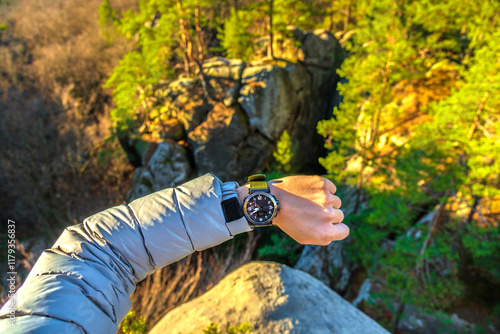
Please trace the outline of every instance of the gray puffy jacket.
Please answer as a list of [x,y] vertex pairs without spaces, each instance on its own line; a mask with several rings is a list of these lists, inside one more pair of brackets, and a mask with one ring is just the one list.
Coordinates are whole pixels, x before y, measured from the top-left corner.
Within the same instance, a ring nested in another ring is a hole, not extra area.
[[52,248],[43,252],[22,286],[18,290],[13,298],[15,303],[15,324],[11,325],[10,301],[0,309],[0,333],[115,333],[119,324],[132,307],[129,297],[133,292],[137,282],[166,265],[179,260],[197,250],[202,250],[224,242],[236,234],[251,230],[244,218],[226,224],[220,203],[223,199],[236,194],[234,182],[223,183],[215,176],[207,174],[175,188],[166,189],[133,201],[128,205],[120,205],[98,213],[88,218],[81,224],[66,228]]

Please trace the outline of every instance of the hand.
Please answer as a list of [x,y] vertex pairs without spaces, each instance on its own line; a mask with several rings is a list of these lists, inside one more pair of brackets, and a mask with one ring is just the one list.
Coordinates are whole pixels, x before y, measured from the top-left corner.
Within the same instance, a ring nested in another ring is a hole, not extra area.
[[[350,230],[346,225],[341,223],[344,217],[343,212],[339,209],[341,205],[341,201],[339,197],[335,196],[336,188],[332,182],[325,178],[318,176],[289,176],[281,179],[273,180],[268,183],[272,194],[280,201],[280,211],[277,216],[273,219],[273,223],[298,242],[302,244],[329,245],[333,240],[341,240],[348,236]],[[241,202],[248,193],[248,188],[245,186],[237,189]]]

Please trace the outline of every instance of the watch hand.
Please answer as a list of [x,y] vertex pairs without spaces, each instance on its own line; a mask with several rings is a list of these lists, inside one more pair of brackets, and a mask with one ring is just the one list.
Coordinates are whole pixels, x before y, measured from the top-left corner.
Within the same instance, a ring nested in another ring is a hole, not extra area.
[[254,214],[260,210],[256,208],[255,211],[254,211],[250,214]]

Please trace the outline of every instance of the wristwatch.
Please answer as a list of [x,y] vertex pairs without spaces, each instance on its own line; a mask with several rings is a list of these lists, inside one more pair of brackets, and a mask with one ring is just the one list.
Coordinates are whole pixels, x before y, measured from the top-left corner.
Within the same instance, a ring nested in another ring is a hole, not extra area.
[[256,227],[272,226],[272,221],[276,216],[280,209],[278,200],[270,192],[270,188],[268,187],[266,175],[260,174],[256,174],[248,177],[249,187],[249,195],[243,200],[243,213],[251,227]]
[[271,195],[266,176],[262,174],[257,174],[248,177],[249,187],[249,195],[244,198],[243,205],[239,202],[238,196],[236,190],[239,186],[236,182],[227,182],[222,185],[222,198],[221,207],[226,221],[226,225],[232,235],[244,232],[254,227],[272,226],[272,221],[279,211],[280,208],[279,203],[275,196]]

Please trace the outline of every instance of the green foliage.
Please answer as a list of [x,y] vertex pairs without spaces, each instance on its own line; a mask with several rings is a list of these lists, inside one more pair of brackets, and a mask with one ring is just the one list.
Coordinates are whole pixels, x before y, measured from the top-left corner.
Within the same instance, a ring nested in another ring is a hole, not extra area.
[[[274,0],[272,9],[269,0],[263,1],[253,1],[237,8],[231,8],[231,15],[225,22],[224,29],[220,31],[219,37],[223,48],[229,58],[241,58],[248,61],[253,52],[254,41],[259,38],[269,35],[270,32],[284,36],[288,35],[286,28],[290,25],[296,26],[304,30],[311,30],[321,26],[319,23],[326,12],[327,2],[323,0],[317,1],[291,0]],[[271,17],[272,13],[272,26],[271,31],[269,28]]]
[[112,45],[114,37],[117,33],[116,28],[118,21],[118,15],[116,11],[112,9],[111,5],[109,0],[104,0],[101,4],[98,9],[99,19],[99,24],[101,28],[101,32],[104,38],[108,43],[108,45]]
[[324,1],[287,0],[273,0],[273,29],[275,33],[285,34],[287,25],[297,26],[303,30],[312,30],[318,27],[318,18],[325,15],[325,6],[331,3]]
[[244,11],[237,11],[233,8],[231,8],[231,14],[224,24],[224,29],[220,31],[219,39],[221,39],[221,44],[228,58],[240,58],[245,61],[249,60],[253,52],[253,41],[254,35],[248,32],[249,27],[252,25],[252,20],[249,19]]
[[494,282],[500,283],[500,266],[498,265],[500,262],[500,242],[497,240],[500,234],[499,227],[489,226],[485,227],[472,226],[467,226],[467,231],[463,234],[462,239],[463,245],[471,254],[474,265],[486,271],[491,277]]
[[[457,276],[459,255],[454,248],[454,235],[447,233],[441,233],[434,236],[432,244],[426,249],[423,256],[424,266],[420,275],[414,272],[420,260],[420,253],[422,246],[422,242],[425,238],[417,238],[413,236],[403,236],[396,240],[394,248],[382,257],[379,264],[385,277],[387,286],[383,293],[395,300],[399,294],[402,301],[413,303],[423,309],[431,310],[444,309],[462,295],[464,288]],[[423,229],[423,236],[426,236],[427,230]]]
[[105,28],[111,25],[115,22],[117,18],[117,14],[115,10],[112,9],[111,5],[109,0],[104,0],[99,7],[98,11],[99,17],[99,25],[103,28]]
[[500,47],[497,42],[500,37],[500,33],[496,32],[491,35],[484,35],[481,45],[474,50],[474,56],[467,60],[468,67],[462,71],[463,82],[460,88],[455,90],[446,98],[431,105],[430,112],[434,120],[423,125],[418,129],[418,133],[425,138],[413,141],[413,146],[427,148],[438,143],[443,151],[441,155],[454,162],[459,162],[458,168],[446,168],[447,175],[456,180],[453,185],[455,191],[460,192],[464,195],[472,195],[493,198],[500,195],[499,183],[500,153],[498,149],[500,112],[499,110],[500,98],[497,93],[500,89]]
[[[111,117],[118,131],[135,132],[149,112],[156,107],[154,102],[155,84],[173,79],[176,75],[174,68],[183,68],[187,75],[193,74],[193,64],[211,55],[213,51],[223,49],[228,57],[249,60],[254,50],[254,43],[258,38],[268,35],[271,9],[269,1],[255,1],[232,5],[224,1],[192,0],[179,1],[139,0],[138,11],[129,10],[119,14],[111,6],[109,0],[104,0],[99,8],[99,22],[107,42],[112,44],[114,31],[118,31],[125,36],[136,43],[136,48],[123,57],[104,87],[112,89],[115,108],[111,110]],[[272,11],[272,32],[282,34],[286,33],[286,26],[290,24],[298,26],[303,29],[311,29],[321,26],[322,17],[325,13],[326,1],[274,0]],[[219,29],[218,37],[221,41],[208,41],[211,31]],[[225,18],[223,28],[221,15],[228,12],[229,16]]]
[[148,99],[154,94],[153,84],[159,81],[172,77],[172,71],[164,66],[163,59],[164,55],[156,49],[142,52],[136,51],[132,51],[125,55],[117,67],[115,67],[112,74],[104,86],[104,88],[113,88],[113,99],[116,107],[111,111],[111,119],[119,130],[123,131],[136,128],[142,121],[147,110],[149,110]]
[[[226,334],[250,333],[251,332],[253,328],[250,323],[246,322],[236,326],[231,326],[227,329]],[[203,330],[203,334],[224,334],[223,332],[219,331],[218,326],[219,325],[215,323],[211,323],[207,328]]]
[[287,130],[284,130],[280,137],[279,141],[277,143],[276,151],[272,152],[274,157],[279,166],[278,168],[285,173],[290,173],[291,169],[291,163],[293,159],[294,155],[292,146],[292,142],[289,135]]
[[147,333],[147,323],[143,320],[142,316],[136,317],[135,315],[135,311],[130,311],[126,316],[121,323],[119,328],[121,329],[122,333],[127,334],[143,334]]
[[[338,183],[355,185],[359,198],[366,197],[367,201],[345,220],[351,227],[352,243],[347,246],[354,261],[362,264],[371,275],[383,281],[386,288],[380,290],[377,297],[385,302],[389,310],[395,299],[429,309],[444,309],[464,295],[464,282],[460,281],[459,268],[463,260],[457,256],[464,250],[472,255],[473,263],[492,282],[498,282],[500,262],[498,255],[498,224],[478,210],[477,202],[496,203],[500,198],[499,106],[500,76],[499,22],[494,16],[500,9],[500,4],[494,1],[465,3],[457,0],[437,1],[432,0],[401,2],[364,0],[351,7],[351,27],[356,32],[345,45],[350,54],[338,72],[348,80],[338,87],[344,99],[332,119],[319,122],[317,129],[326,139],[325,147],[331,152],[319,161]],[[446,207],[449,215],[436,227],[414,225],[422,214],[433,209],[437,205]],[[453,209],[460,206],[467,207],[455,216]]]
[[286,234],[277,228],[273,229],[269,228],[263,242],[263,246],[258,249],[258,255],[263,260],[268,260],[285,264],[291,266],[296,264],[300,257],[303,246],[298,243]]
[[[181,14],[174,1],[141,0],[139,4],[139,13],[129,10],[123,13],[116,21],[117,29],[124,35],[131,39],[134,38],[137,42],[136,50],[129,52],[114,69],[113,73],[106,83],[104,87],[113,89],[113,100],[116,106],[111,112],[111,118],[119,131],[133,131],[141,122],[152,106],[150,100],[154,92],[154,84],[174,78],[174,73],[170,65],[171,59],[175,57],[182,57],[182,52],[179,47],[180,34],[178,24]],[[110,13],[107,8],[105,12]]]

